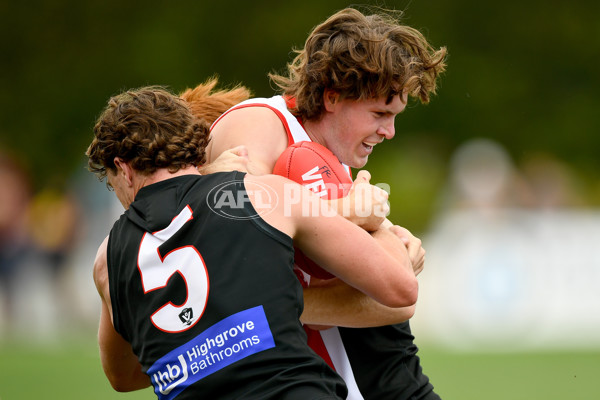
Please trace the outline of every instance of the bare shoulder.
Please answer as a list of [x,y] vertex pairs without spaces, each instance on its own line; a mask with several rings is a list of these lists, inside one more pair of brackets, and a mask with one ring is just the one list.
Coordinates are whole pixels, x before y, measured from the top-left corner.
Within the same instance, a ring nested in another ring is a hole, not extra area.
[[250,163],[258,166],[261,173],[270,173],[277,159],[287,146],[287,135],[283,124],[275,112],[265,107],[247,107],[238,109],[229,112],[214,125],[211,131],[211,144],[207,160],[212,163],[222,152],[240,145],[246,146]]
[[255,125],[263,128],[268,127],[279,128],[284,131],[282,122],[274,111],[267,107],[257,106],[250,107],[241,107],[230,111],[215,123],[210,134],[220,135],[233,127],[241,126],[246,129],[250,129]]
[[109,295],[108,280],[107,255],[108,235],[99,247],[96,256],[94,263],[93,270],[93,279],[97,289],[101,297],[107,300]]

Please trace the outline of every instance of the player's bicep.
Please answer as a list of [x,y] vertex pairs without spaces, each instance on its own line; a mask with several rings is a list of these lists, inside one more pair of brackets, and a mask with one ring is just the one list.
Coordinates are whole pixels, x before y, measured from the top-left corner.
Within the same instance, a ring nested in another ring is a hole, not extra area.
[[98,337],[101,361],[104,372],[114,389],[121,392],[131,391],[141,389],[150,386],[151,382],[148,376],[142,372],[141,364],[133,352],[130,344],[120,335],[115,330],[105,302],[102,300],[102,307]]
[[248,169],[250,173],[258,175],[271,173],[277,159],[287,146],[287,135],[281,122],[275,113],[266,107],[248,107],[229,112],[214,125],[211,131],[211,145],[208,151],[207,158],[208,162],[214,161],[220,154],[229,149],[241,145],[247,146],[248,154]]
[[107,265],[107,251],[108,237],[106,237],[98,250],[94,264],[93,273],[93,279],[101,299],[101,309],[98,333],[98,340],[102,367],[113,388],[118,391],[127,391],[140,389],[151,385],[148,376],[141,371],[141,366],[130,345],[123,337],[116,332],[112,320],[112,312]]
[[[369,251],[369,246],[375,244],[368,238],[368,234],[341,217],[333,211],[326,211],[336,215],[310,218],[303,219],[310,222],[302,223],[294,239],[305,253],[319,264],[325,267],[328,271],[345,280],[345,276],[351,275],[357,270],[356,266],[363,264],[360,260],[364,259],[364,264],[368,264],[364,250]],[[320,209],[331,210],[325,202],[321,200]],[[311,213],[315,206],[311,205]]]
[[291,205],[291,212],[296,217],[300,216],[296,229],[294,240],[297,245],[306,255],[328,271],[354,286],[356,282],[360,282],[362,273],[360,266],[369,264],[369,256],[367,256],[371,251],[375,252],[375,243],[367,232],[357,227],[337,214],[334,210],[330,208],[326,200],[321,199],[305,188],[301,187],[300,201]]
[[99,247],[95,259],[93,269],[93,280],[97,290],[102,300],[107,303],[108,311],[112,317],[112,309],[110,301],[109,285],[107,263],[107,246],[109,237],[107,236]]

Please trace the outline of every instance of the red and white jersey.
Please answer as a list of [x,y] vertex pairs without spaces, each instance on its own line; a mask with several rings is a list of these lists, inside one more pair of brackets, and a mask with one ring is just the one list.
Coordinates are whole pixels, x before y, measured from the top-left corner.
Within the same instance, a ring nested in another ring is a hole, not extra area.
[[[358,388],[340,333],[337,327],[318,331],[305,327],[308,337],[308,342],[311,348],[325,360],[344,380],[348,388],[348,400],[360,400],[364,399]],[[270,98],[256,98],[247,100],[238,104],[227,111],[213,123],[213,128],[225,115],[234,110],[247,107],[266,107],[272,110],[282,122],[288,138],[288,146],[301,141],[311,141],[302,124],[287,108],[293,106],[293,99],[287,99],[282,96],[275,96]],[[310,284],[310,275],[301,270],[297,269],[298,276],[302,283],[307,286]],[[350,177],[352,172],[349,167],[344,165]]]
[[244,101],[231,108],[221,115],[213,124],[211,130],[225,115],[234,110],[249,107],[265,107],[271,109],[280,119],[284,127],[288,137],[288,145],[302,141],[311,141],[302,125],[294,115],[289,112],[285,98],[281,96],[276,96],[269,98],[255,98]]

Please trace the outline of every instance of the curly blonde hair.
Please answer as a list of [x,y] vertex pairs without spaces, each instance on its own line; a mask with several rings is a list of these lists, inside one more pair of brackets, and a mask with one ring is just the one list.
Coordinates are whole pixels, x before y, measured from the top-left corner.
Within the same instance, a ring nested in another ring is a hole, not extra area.
[[413,98],[417,98],[423,103],[429,102],[431,94],[436,93],[436,79],[445,69],[446,47],[435,50],[418,30],[398,23],[392,12],[374,14],[366,16],[356,9],[348,8],[338,12],[313,29],[302,50],[296,50],[297,56],[287,67],[288,75],[268,74],[272,81],[286,94],[296,98],[295,114],[309,120],[319,119],[323,111],[323,94],[326,89],[330,89],[340,94],[341,98],[360,99],[385,97],[389,102],[392,97],[405,91]]
[[147,175],[163,168],[173,172],[190,165],[198,165],[204,162],[205,148],[208,143],[209,126],[205,121],[201,121],[192,114],[188,105],[184,100],[172,94],[162,87],[152,86],[124,92],[109,99],[108,104],[94,126],[94,137],[86,152],[88,158],[88,169],[96,174],[100,180],[106,178],[107,170],[116,171],[114,160],[117,156],[130,163],[134,170]]

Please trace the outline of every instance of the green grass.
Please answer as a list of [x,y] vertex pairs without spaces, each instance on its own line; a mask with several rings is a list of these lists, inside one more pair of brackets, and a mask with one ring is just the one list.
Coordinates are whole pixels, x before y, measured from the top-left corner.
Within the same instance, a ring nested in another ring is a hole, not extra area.
[[92,342],[85,343],[75,342],[51,347],[38,345],[27,346],[20,343],[12,344],[0,344],[0,400],[30,400],[34,399],[87,400],[124,400],[157,399],[151,389],[128,393],[118,393],[112,389],[102,370],[96,345]]
[[421,359],[424,370],[434,384],[436,392],[445,400],[583,400],[600,399],[600,353],[597,349],[589,352],[503,353],[480,354],[458,353],[426,349],[421,351]]
[[[587,352],[484,354],[454,353],[424,346],[421,354],[424,370],[444,400],[579,400],[600,399],[600,354],[598,350]],[[19,343],[0,343],[0,400],[58,399],[63,400],[77,399],[94,400],[131,400],[156,398],[151,389],[130,393],[118,393],[112,390],[102,371],[95,343],[76,341],[52,347],[44,346],[29,346]]]

